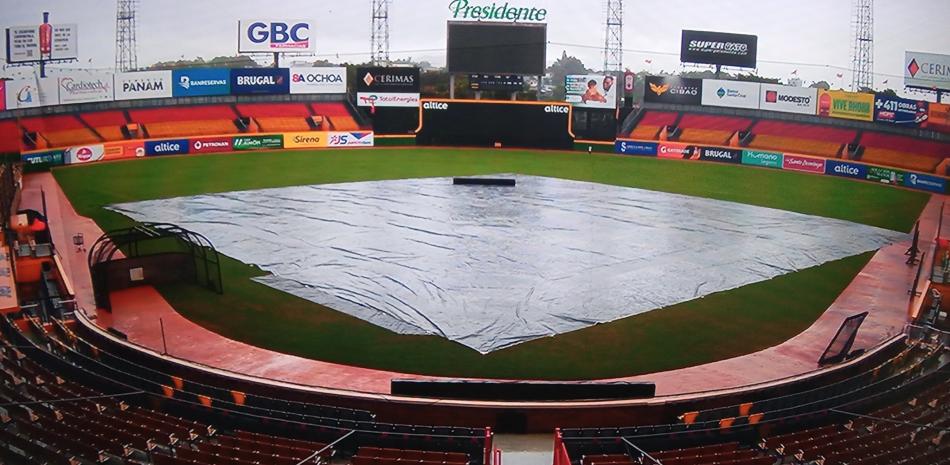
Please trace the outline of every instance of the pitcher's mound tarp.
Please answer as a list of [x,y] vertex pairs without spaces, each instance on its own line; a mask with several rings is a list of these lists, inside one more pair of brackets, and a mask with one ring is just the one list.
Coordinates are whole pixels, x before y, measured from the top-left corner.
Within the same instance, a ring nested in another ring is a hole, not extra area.
[[139,221],[171,222],[205,235],[223,253],[273,274],[256,279],[267,285],[338,310],[399,333],[439,335],[485,353],[530,340],[571,331],[687,301],[880,248],[884,245],[909,237],[905,234],[845,221],[729,202],[593,183],[517,175],[517,189],[489,186],[454,187],[451,178],[411,179],[293,187],[184,197],[115,205],[110,208]]

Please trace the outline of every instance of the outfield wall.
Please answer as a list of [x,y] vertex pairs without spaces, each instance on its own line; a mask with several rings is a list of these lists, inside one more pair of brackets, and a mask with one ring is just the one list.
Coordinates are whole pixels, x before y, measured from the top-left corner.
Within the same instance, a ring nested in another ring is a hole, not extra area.
[[127,140],[23,152],[20,157],[28,170],[42,170],[55,166],[160,156],[235,152],[261,150],[339,148],[374,147],[375,137],[373,131],[307,131],[283,133],[222,135],[175,138]]
[[683,160],[695,160],[801,172],[875,182],[941,194],[947,193],[948,178],[928,173],[922,173],[863,163],[856,161],[824,158],[783,152],[752,150],[739,147],[711,146],[668,141],[649,141],[629,139],[617,139],[614,144],[614,152],[619,154]]

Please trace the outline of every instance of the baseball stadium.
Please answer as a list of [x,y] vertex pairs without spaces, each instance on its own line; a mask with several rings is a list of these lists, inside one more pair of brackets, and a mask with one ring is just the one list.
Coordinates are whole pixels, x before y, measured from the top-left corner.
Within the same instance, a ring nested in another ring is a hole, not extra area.
[[[776,6],[788,25],[761,25],[773,6],[745,0],[710,2],[748,14],[738,19],[702,7],[659,22],[643,2],[599,0],[584,12],[568,2],[455,0],[332,2],[316,7],[293,0],[274,9],[251,2],[111,1],[89,6],[54,0],[2,3],[5,54],[0,93],[0,465],[503,465],[757,465],[950,464],[950,318],[941,297],[950,287],[950,102],[950,43],[944,32],[950,9],[934,1],[899,10],[875,0],[840,1],[817,20],[804,4]],[[930,35],[913,38],[888,26],[909,16],[923,17]],[[813,26],[823,46],[790,40],[798,24]]]

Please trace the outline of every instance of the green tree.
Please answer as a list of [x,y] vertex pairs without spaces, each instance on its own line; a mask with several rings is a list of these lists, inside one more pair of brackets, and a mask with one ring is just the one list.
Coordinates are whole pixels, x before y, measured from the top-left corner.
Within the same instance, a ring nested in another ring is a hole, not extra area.
[[831,86],[830,85],[827,81],[821,80],[823,81],[817,81],[808,86],[811,88],[816,88],[826,90],[830,90]]
[[547,72],[551,77],[551,81],[554,88],[554,100],[564,100],[565,96],[565,76],[575,74],[587,74],[591,71],[586,68],[581,60],[576,57],[567,55],[566,51],[562,51],[562,56],[547,68]]

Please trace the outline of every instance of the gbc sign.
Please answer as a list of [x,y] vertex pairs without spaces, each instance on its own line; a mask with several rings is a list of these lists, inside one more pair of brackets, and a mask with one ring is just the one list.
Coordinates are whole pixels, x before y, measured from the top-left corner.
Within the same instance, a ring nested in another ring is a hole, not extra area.
[[240,20],[238,24],[239,31],[238,53],[257,52],[284,52],[289,51],[293,52],[314,51],[314,44],[310,37],[311,24],[304,20]]

